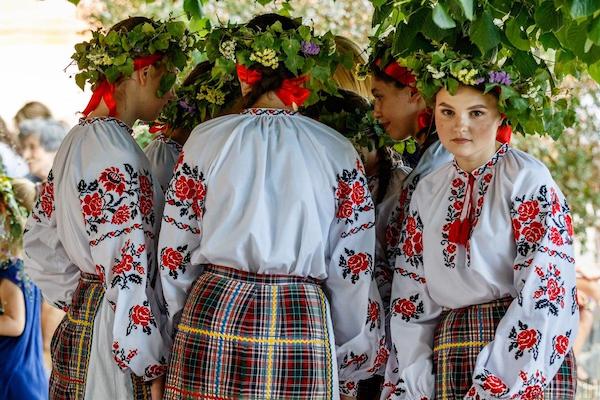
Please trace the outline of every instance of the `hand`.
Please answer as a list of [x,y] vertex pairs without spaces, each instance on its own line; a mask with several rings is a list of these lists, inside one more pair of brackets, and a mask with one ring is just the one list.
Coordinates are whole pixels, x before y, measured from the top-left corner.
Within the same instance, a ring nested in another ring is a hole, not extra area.
[[152,381],[151,388],[151,396],[152,400],[162,400],[164,392],[165,381],[165,377],[164,375],[160,377],[159,377]]

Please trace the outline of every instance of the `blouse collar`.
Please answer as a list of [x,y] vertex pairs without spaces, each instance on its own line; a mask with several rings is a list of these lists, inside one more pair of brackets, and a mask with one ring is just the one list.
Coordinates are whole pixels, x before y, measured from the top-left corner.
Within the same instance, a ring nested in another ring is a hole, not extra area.
[[267,108],[248,108],[243,110],[241,114],[253,115],[257,116],[264,115],[274,116],[279,115],[286,115],[291,116],[299,114],[297,111],[291,111],[283,109]]
[[499,147],[490,160],[470,173],[470,174],[462,169],[458,164],[454,158],[452,163],[459,174],[466,177],[471,174],[475,177],[481,176],[487,169],[491,168],[497,164],[509,150],[509,146],[506,142]]
[[126,124],[122,121],[114,117],[111,117],[108,116],[104,117],[97,117],[87,118],[83,117],[79,119],[79,125],[84,126],[90,124],[92,124],[99,121],[108,122],[114,122],[121,127],[127,130],[128,133],[132,136],[133,136],[133,129]]
[[182,152],[183,148],[183,146],[179,143],[167,136],[162,133],[159,133],[155,138],[155,140],[166,144],[174,148],[180,153]]

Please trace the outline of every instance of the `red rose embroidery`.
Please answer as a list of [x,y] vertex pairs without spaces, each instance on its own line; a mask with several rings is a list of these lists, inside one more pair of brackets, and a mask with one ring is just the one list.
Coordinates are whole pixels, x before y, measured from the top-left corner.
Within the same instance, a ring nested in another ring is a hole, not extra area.
[[340,199],[344,199],[348,197],[352,191],[352,190],[348,184],[342,181],[338,181],[338,188],[336,192],[336,196]]
[[172,248],[165,248],[162,254],[162,265],[167,268],[173,271],[177,269],[181,264],[183,260],[183,255],[176,250]]
[[533,386],[528,386],[523,393],[521,399],[524,400],[542,400],[544,397],[543,389],[539,385],[535,385]]
[[196,197],[197,201],[203,201],[206,195],[206,190],[205,186],[202,182],[198,182],[197,184],[196,193]]
[[41,207],[44,214],[45,215],[49,218],[52,216],[53,210],[54,209],[53,204],[53,198],[49,196],[42,196],[41,199]]
[[550,239],[554,245],[560,246],[564,244],[564,242],[562,237],[559,231],[556,227],[552,227],[550,230]]
[[83,211],[85,216],[90,216],[97,217],[102,214],[103,201],[101,197],[98,193],[94,193],[91,195],[86,195],[82,201],[83,205]]
[[149,177],[141,174],[140,179],[140,187],[142,195],[143,196],[152,197],[153,195],[152,184]]
[[115,167],[109,167],[103,171],[100,175],[99,180],[107,191],[114,191],[120,195],[122,195],[126,188],[125,180],[125,176],[121,173],[119,169]]
[[135,325],[148,326],[151,318],[150,312],[149,308],[144,306],[137,305],[133,307],[131,314],[131,319]]
[[483,180],[487,183],[489,183],[490,182],[492,178],[492,174],[486,174],[483,178]]
[[463,181],[459,178],[455,178],[452,183],[452,186],[456,188],[463,186]]
[[339,207],[337,213],[337,217],[340,218],[349,218],[353,213],[353,206],[351,201],[345,200]]
[[364,253],[359,253],[349,257],[347,264],[353,274],[356,275],[360,274],[362,272],[367,270],[369,266],[368,256]]
[[353,202],[358,205],[362,203],[364,201],[365,197],[365,189],[361,184],[360,182],[355,182],[353,185],[352,189],[352,193],[351,197]]
[[194,198],[196,189],[196,182],[192,179],[184,176],[180,176],[177,180],[175,184],[175,193],[178,198],[182,200],[186,200]]
[[397,313],[404,315],[404,316],[409,318],[413,316],[416,312],[416,308],[415,304],[408,299],[402,299],[398,301],[397,301],[395,305],[394,306],[394,312]]
[[537,336],[537,332],[533,329],[528,329],[520,332],[517,336],[517,342],[519,350],[525,350],[531,348],[536,344],[538,339]]
[[569,236],[573,236],[574,232],[572,222],[571,216],[567,214],[565,217],[565,221],[567,229]]
[[111,223],[116,224],[123,224],[129,220],[130,216],[130,211],[127,205],[121,205],[117,210],[113,216],[111,222]]
[[446,248],[446,251],[451,254],[452,252],[453,254],[456,250],[456,245],[452,244],[448,244]]
[[521,234],[520,230],[521,228],[521,224],[517,219],[513,219],[512,222],[513,232],[515,239],[515,240],[519,240]]
[[375,302],[370,302],[369,304],[368,315],[368,319],[371,321],[375,321],[379,320],[379,307],[377,303]]
[[417,254],[419,254],[423,252],[423,246],[422,237],[422,233],[418,232],[413,236],[414,249]]
[[409,216],[408,218],[407,216],[406,229],[407,233],[410,235],[414,235],[416,231],[416,221],[414,217]]
[[540,241],[544,235],[545,231],[543,226],[540,222],[534,221],[530,225],[525,227],[522,232],[526,240],[533,243]]
[[411,240],[409,239],[408,239],[404,241],[402,248],[403,253],[408,257],[412,257],[414,255],[414,251]]
[[133,263],[133,258],[130,254],[125,254],[121,260],[113,267],[113,273],[118,274],[120,274],[128,271],[132,269]]
[[140,210],[142,214],[146,216],[152,213],[153,209],[153,199],[150,197],[141,197],[140,202]]
[[559,354],[564,355],[567,351],[569,344],[569,338],[563,335],[559,335],[556,339],[555,345],[555,349]]
[[485,380],[483,384],[483,389],[493,394],[497,395],[502,394],[506,391],[507,387],[502,381],[501,379],[493,375],[489,375]]
[[547,294],[550,301],[555,301],[562,293],[561,287],[560,287],[555,279],[550,278],[547,283]]
[[540,211],[539,206],[537,201],[532,200],[522,203],[518,208],[518,212],[520,221],[524,221],[523,222],[535,219]]
[[471,396],[471,397],[476,395],[476,391],[475,387],[471,387],[467,393],[467,396]]
[[453,205],[454,209],[457,210],[462,210],[463,206],[463,202],[461,201],[456,201]]
[[147,367],[145,371],[145,375],[149,377],[153,377],[163,375],[166,371],[166,366],[162,365],[152,365]]

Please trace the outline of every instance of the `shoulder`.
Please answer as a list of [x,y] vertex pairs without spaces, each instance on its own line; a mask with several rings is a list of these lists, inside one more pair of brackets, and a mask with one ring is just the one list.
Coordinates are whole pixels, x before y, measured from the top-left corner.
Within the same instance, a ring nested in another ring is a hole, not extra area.
[[549,185],[554,186],[556,185],[547,167],[539,160],[527,153],[523,151],[510,147],[507,153],[502,167],[499,172],[502,174],[502,177],[507,178],[517,187],[538,187],[542,185]]

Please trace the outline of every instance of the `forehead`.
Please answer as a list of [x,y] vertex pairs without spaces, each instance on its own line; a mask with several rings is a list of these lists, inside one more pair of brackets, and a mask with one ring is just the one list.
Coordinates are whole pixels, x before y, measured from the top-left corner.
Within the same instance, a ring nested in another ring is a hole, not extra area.
[[402,88],[398,88],[393,82],[387,82],[378,78],[374,76],[372,80],[371,79],[372,92],[386,93],[395,94],[399,94],[409,88],[406,87]]
[[436,105],[444,103],[455,108],[469,108],[477,105],[481,105],[492,109],[497,108],[497,100],[495,96],[489,93],[485,94],[482,91],[470,86],[460,86],[455,94],[451,95],[449,91],[445,89],[441,89],[436,96]]

